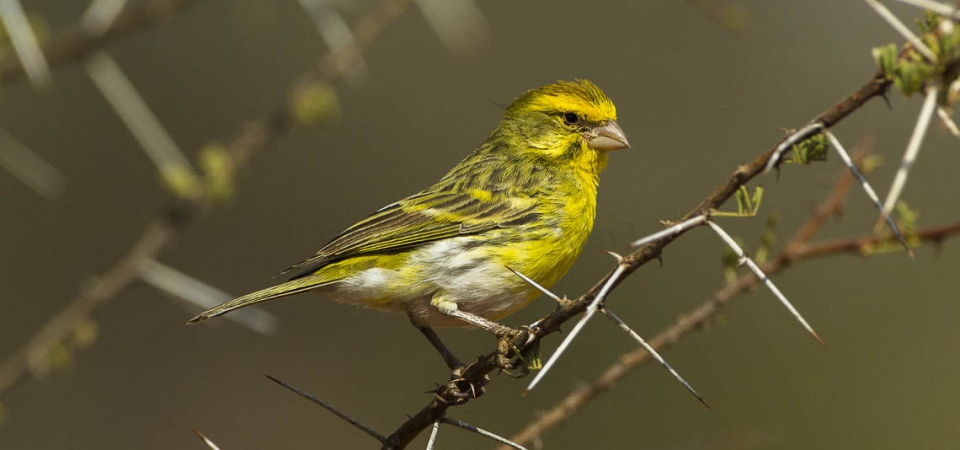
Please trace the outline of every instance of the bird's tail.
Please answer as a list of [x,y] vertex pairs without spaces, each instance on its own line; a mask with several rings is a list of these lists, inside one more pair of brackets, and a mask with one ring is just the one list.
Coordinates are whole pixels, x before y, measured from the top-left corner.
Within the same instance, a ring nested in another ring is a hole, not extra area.
[[224,303],[200,314],[189,320],[187,324],[194,324],[210,318],[218,316],[237,309],[257,303],[300,293],[315,289],[331,283],[330,280],[319,277],[315,277],[307,276],[307,277],[295,279],[281,284],[260,290],[240,297]]

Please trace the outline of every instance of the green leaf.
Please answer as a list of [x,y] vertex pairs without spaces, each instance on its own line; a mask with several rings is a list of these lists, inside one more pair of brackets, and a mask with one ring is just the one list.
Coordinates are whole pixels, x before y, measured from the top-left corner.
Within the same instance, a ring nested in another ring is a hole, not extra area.
[[796,144],[792,147],[791,158],[785,161],[785,163],[792,164],[802,164],[807,165],[815,161],[825,161],[827,158],[828,148],[826,137],[822,134],[818,134],[808,138],[803,141]]
[[756,215],[761,203],[763,192],[763,186],[757,186],[752,196],[746,186],[740,186],[734,195],[737,202],[738,210],[736,213],[719,211],[712,214],[713,216],[722,217],[752,217]]

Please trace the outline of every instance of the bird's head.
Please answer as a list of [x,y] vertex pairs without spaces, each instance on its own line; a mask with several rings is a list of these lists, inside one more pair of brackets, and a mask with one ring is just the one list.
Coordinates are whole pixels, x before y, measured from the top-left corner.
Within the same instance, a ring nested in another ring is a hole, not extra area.
[[505,132],[524,141],[522,146],[537,159],[559,161],[595,160],[602,167],[606,160],[605,152],[630,147],[628,140],[616,120],[616,107],[600,88],[586,80],[576,80],[572,82],[560,81],[527,92],[515,99],[505,112],[500,127]]

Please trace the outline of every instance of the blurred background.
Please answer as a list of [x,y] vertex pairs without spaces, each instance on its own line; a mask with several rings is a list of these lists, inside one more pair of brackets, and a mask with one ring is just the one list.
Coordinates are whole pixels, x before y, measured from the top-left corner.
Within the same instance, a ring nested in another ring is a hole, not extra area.
[[[601,249],[629,253],[628,243],[661,228],[657,221],[681,217],[738,167],[866,82],[876,71],[870,48],[903,40],[863,2],[713,1],[588,2],[532,0],[521,2],[398,2],[400,13],[362,53],[363,63],[331,83],[339,98],[339,119],[286,131],[238,173],[233,199],[189,224],[157,261],[233,296],[266,287],[276,273],[311,254],[337,233],[370,212],[431,184],[484,139],[514,95],[558,79],[589,78],[614,100],[633,149],[615,153],[602,177],[596,228],[581,258],[553,291],[577,297],[614,266]],[[913,260],[899,252],[865,258],[843,255],[800,263],[774,279],[830,346],[821,349],[764,289],[738,299],[707,329],[688,336],[663,355],[713,406],[708,412],[659,366],[644,365],[542,438],[543,448],[770,449],[845,448],[955,448],[960,442],[960,328],[960,244],[949,239],[940,248],[922,247]],[[190,430],[196,426],[223,448],[376,448],[376,442],[334,416],[265,379],[266,373],[296,384],[387,434],[429,401],[427,392],[449,375],[441,360],[405,318],[334,303],[320,296],[304,295],[261,305],[277,322],[271,337],[222,318],[189,328],[183,322],[201,310],[141,281],[121,291],[85,322],[82,349],[60,352],[51,375],[25,378],[0,394],[0,449],[93,448],[205,448]],[[90,77],[103,64],[56,64],[50,88],[38,90],[26,80],[5,82],[0,93],[0,130],[48,163],[46,187],[32,188],[8,170],[0,170],[0,359],[14,355],[88,283],[124,257],[149,223],[176,200],[155,166]],[[234,0],[202,0],[177,11],[163,26],[148,26],[102,45],[190,161],[210,142],[229,142],[250,123],[283,106],[300,74],[315,68],[331,44],[318,29],[357,24],[381,3],[366,0],[321,2]],[[651,337],[724,286],[722,244],[706,229],[692,231],[664,251],[663,264],[646,264],[613,293],[608,304],[643,336]],[[606,321],[594,320],[535,391],[521,398],[526,381],[496,376],[483,399],[450,411],[450,416],[508,437],[637,345]],[[783,243],[827,195],[844,166],[832,153],[827,162],[783,168],[780,176],[760,177],[766,193],[758,219],[724,219],[724,226],[754,249],[767,215],[779,213],[778,236]],[[956,140],[935,122],[904,194],[924,227],[957,221],[960,155]],[[888,106],[876,98],[833,130],[850,147],[868,135],[887,163],[869,177],[882,196],[886,192],[916,119],[921,100],[893,93]],[[50,38],[78,21],[88,6],[86,1],[22,0],[27,14]],[[870,233],[877,215],[860,190],[852,190],[844,217],[825,228],[824,239]],[[464,360],[494,348],[490,335],[451,329],[440,336]],[[490,440],[445,426],[435,448],[491,448]],[[540,299],[504,323],[528,324],[553,309],[552,301]],[[890,9],[911,25],[922,11],[897,4]],[[544,343],[548,355],[560,340],[554,335]],[[409,448],[424,448],[425,434]]]

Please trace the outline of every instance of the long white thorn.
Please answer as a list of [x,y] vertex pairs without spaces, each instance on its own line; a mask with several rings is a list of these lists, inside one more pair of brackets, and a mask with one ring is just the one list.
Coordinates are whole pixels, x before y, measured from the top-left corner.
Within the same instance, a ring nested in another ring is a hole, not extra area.
[[0,0],[0,18],[10,37],[14,50],[19,58],[30,81],[37,88],[47,88],[51,85],[52,75],[46,58],[19,0]]
[[883,206],[883,212],[887,214],[891,213],[902,192],[907,180],[909,172],[917,157],[926,132],[929,126],[934,109],[935,111],[938,90],[936,86],[931,85],[927,87],[926,97],[912,135],[905,152],[900,166],[896,174]]
[[607,280],[597,295],[590,304],[583,316],[577,323],[540,371],[536,375],[524,393],[524,396],[532,390],[553,366],[572,341],[579,333],[586,323],[597,311],[599,305],[605,298],[612,287],[622,275],[626,269],[626,265],[618,264],[617,268]]
[[491,432],[461,421],[444,417],[439,420],[444,423],[456,426],[481,435],[500,443],[519,450],[527,450],[526,448],[518,444]]
[[897,0],[899,2],[929,10],[941,15],[955,19],[960,19],[960,14],[958,14],[956,7],[952,7],[932,0]]
[[668,363],[662,358],[660,354],[641,337],[628,326],[622,319],[607,308],[601,308],[601,312],[636,341],[656,360],[679,382],[706,407],[710,409],[709,405],[685,379]]
[[662,238],[668,236],[674,236],[688,229],[702,224],[707,220],[707,216],[703,215],[700,215],[671,226],[661,231],[652,234],[637,240],[630,244],[633,247],[639,247],[648,243]]
[[815,122],[809,124],[793,133],[778,145],[768,162],[762,174],[768,174],[778,163],[785,152],[792,148],[792,146],[816,134],[824,127],[820,122]]
[[433,423],[432,430],[425,450],[433,450],[435,442],[437,438],[440,427],[440,421],[438,420]]
[[565,301],[552,292],[535,281],[531,279],[523,274],[507,266],[507,269],[514,273],[517,276],[527,283],[558,303],[562,305]]
[[208,438],[201,432],[196,428],[192,429],[196,435],[206,444],[209,449],[214,450],[220,450],[218,446],[214,442]]
[[856,166],[849,155],[834,134],[828,130],[824,130],[823,133],[827,138],[831,145],[836,151],[844,163],[858,181],[868,197],[881,214],[881,216],[891,231],[905,249],[908,255],[913,256],[912,250],[902,235],[893,219],[884,210],[877,195],[863,175]]
[[865,0],[869,6],[870,6],[904,38],[910,43],[931,62],[937,61],[936,55],[904,24],[887,8],[876,0]]
[[712,221],[707,221],[707,223],[715,232],[731,249],[739,258],[741,263],[746,265],[758,278],[777,298],[800,323],[821,345],[826,346],[824,342],[782,293],[755,263],[752,259],[747,256],[741,247],[737,244],[733,238],[720,227]]
[[[655,359],[667,370],[691,393],[702,403],[709,409],[710,407],[702,397],[680,376],[678,372],[669,365],[654,348],[650,346],[647,342],[630,328],[626,323],[610,310],[606,308],[597,308],[601,312],[641,345]],[[564,302],[561,298],[535,281],[517,271],[506,267],[523,280],[560,304]]]

